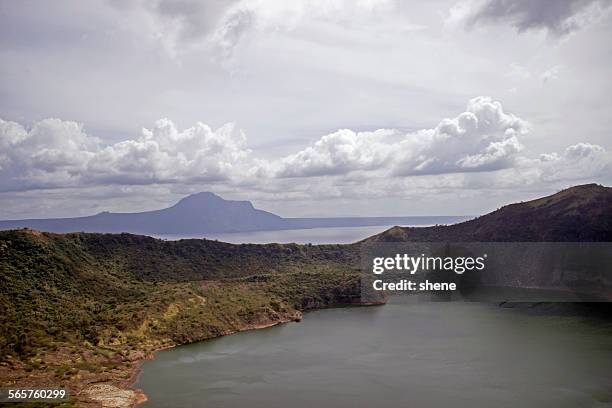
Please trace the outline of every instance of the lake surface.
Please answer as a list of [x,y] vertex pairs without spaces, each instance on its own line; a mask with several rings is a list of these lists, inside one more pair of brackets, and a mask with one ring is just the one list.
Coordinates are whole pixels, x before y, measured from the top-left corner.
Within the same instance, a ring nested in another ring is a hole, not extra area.
[[213,233],[202,235],[174,235],[170,234],[162,235],[157,235],[154,237],[170,240],[175,240],[189,238],[204,238],[238,244],[246,243],[263,244],[269,243],[328,244],[332,243],[341,244],[356,242],[391,228],[393,226],[367,226],[365,227],[344,227],[303,229],[230,233]]
[[307,313],[302,321],[262,330],[241,333],[160,352],[155,360],[145,362],[137,387],[142,388],[150,399],[143,407],[309,407],[524,407],[543,408],[612,407],[612,327],[609,322],[592,320],[574,316],[536,316],[481,303],[457,302],[420,302],[412,296],[399,298],[384,306],[332,309]]

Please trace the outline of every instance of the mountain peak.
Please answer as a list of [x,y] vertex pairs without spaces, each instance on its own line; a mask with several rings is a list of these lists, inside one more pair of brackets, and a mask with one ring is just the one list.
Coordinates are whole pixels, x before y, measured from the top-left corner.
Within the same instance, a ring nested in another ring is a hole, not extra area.
[[259,211],[255,209],[250,201],[227,200],[211,192],[198,192],[185,197],[167,210],[178,211],[186,213],[211,216],[216,213],[218,217],[221,213],[227,214],[232,211],[248,212]]
[[173,207],[187,207],[203,205],[219,204],[226,201],[221,197],[211,192],[199,192],[187,196],[178,201]]
[[187,196],[182,199],[181,201],[190,199],[199,200],[216,199],[220,200],[224,200],[223,198],[211,192],[197,192],[199,193],[194,193]]

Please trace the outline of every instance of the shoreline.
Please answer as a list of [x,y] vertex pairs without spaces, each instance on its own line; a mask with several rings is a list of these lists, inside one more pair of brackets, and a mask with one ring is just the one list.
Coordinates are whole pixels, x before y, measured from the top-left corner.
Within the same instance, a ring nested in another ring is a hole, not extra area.
[[228,331],[216,336],[211,337],[192,342],[177,344],[168,344],[152,350],[147,351],[142,358],[136,359],[130,367],[126,367],[125,371],[130,371],[128,378],[116,384],[106,382],[94,383],[77,394],[84,394],[91,401],[99,404],[104,407],[113,408],[134,408],[148,401],[148,398],[142,389],[133,387],[138,381],[142,371],[142,364],[146,361],[155,359],[157,353],[166,350],[185,345],[206,341],[247,331],[264,329],[291,322],[299,322],[302,318],[304,312],[298,311],[293,314],[275,321],[257,324],[250,324],[236,330]]
[[303,311],[297,311],[287,318],[265,323],[257,324],[250,324],[240,329],[224,333],[220,335],[200,340],[194,342],[170,345],[165,346],[147,353],[144,358],[137,360],[134,367],[134,371],[121,387],[122,390],[132,392],[134,396],[133,402],[125,407],[134,408],[148,401],[148,398],[142,389],[134,388],[142,372],[142,364],[146,361],[155,359],[155,355],[159,352],[181,346],[197,343],[248,331],[260,330],[292,322],[300,322],[307,312],[346,307],[368,307],[385,305],[386,301],[375,302],[354,304],[339,304],[313,308],[309,308]]

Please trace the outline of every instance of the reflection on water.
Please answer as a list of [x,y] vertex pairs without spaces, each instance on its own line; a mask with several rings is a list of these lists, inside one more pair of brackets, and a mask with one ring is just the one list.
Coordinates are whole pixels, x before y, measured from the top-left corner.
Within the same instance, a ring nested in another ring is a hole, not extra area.
[[155,360],[145,362],[137,387],[143,388],[150,400],[144,407],[314,407],[449,407],[609,407],[612,403],[612,326],[605,320],[589,320],[576,316],[531,315],[486,304],[463,302],[419,302],[416,297],[402,297],[385,306],[326,310],[308,313],[303,321],[263,330],[242,333],[160,352]]

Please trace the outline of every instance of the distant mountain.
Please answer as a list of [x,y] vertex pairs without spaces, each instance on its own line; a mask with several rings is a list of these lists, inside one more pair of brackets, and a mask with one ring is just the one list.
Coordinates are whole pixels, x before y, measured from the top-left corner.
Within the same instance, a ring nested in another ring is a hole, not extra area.
[[457,242],[467,241],[478,242],[527,242],[531,241],[550,242],[588,242],[599,241],[612,242],[612,188],[594,184],[587,184],[569,188],[553,195],[526,202],[507,205],[493,212],[471,220],[452,225],[416,228],[395,227],[368,239],[372,241]]
[[72,218],[34,219],[0,221],[0,230],[27,228],[58,233],[73,232],[95,232],[116,233],[125,232],[141,234],[196,234],[242,232],[270,230],[280,230],[306,228],[401,225],[420,225],[450,223],[459,221],[467,217],[438,216],[430,217],[377,217],[317,218],[283,218],[275,214],[254,208],[251,202],[226,200],[210,192],[202,192],[185,197],[172,207],[159,210],[136,213],[117,213],[103,212],[96,215]]

